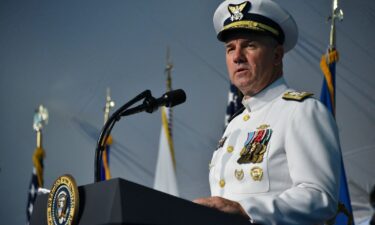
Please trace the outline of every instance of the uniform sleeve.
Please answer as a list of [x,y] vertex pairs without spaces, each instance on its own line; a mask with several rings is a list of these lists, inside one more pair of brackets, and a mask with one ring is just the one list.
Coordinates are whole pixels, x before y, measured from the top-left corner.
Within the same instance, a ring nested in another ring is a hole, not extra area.
[[339,186],[338,188],[340,173],[341,153],[336,124],[330,113],[320,102],[314,99],[308,99],[301,103],[295,102],[290,104],[296,104],[295,109],[290,115],[285,137],[285,149],[290,176],[293,184],[292,187],[281,193],[273,196],[261,196],[251,197],[239,202],[247,212],[254,222],[265,224],[321,224],[325,221],[333,217],[337,209]]

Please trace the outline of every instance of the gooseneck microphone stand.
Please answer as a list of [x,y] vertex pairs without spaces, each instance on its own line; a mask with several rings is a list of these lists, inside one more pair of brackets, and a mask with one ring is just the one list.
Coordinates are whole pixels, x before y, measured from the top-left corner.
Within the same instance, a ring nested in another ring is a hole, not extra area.
[[[121,117],[137,113],[145,110],[147,112],[151,113],[157,109],[156,99],[151,95],[151,90],[146,90],[135,97],[131,100],[125,104],[112,114],[105,124],[101,131],[97,144],[95,154],[95,161],[94,170],[95,182],[99,182],[101,177],[101,171],[100,166],[102,159],[102,154],[105,148],[106,143],[109,136],[116,122],[120,120]],[[132,108],[128,110],[128,108],[134,104],[143,99],[144,99],[143,103],[136,107]]]
[[[125,104],[112,114],[110,118],[106,122],[102,130],[98,140],[96,149],[95,154],[95,171],[95,182],[99,182],[101,177],[101,171],[100,166],[102,159],[102,154],[105,148],[106,143],[111,131],[113,128],[115,123],[121,119],[121,117],[130,115],[144,111],[151,113],[157,110],[161,106],[172,107],[179,104],[185,102],[186,98],[185,92],[181,89],[177,89],[166,93],[158,99],[154,98],[151,94],[151,91],[147,90],[138,95],[127,103]],[[130,106],[143,99],[144,99],[143,103],[135,107],[128,109]]]

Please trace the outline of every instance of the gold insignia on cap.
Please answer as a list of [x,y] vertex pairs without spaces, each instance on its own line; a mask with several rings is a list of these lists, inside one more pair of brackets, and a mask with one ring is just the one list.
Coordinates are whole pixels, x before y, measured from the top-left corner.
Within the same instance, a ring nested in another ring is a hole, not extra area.
[[243,120],[246,121],[250,119],[250,115],[248,114],[247,114],[243,116]]
[[282,98],[286,100],[289,100],[302,101],[307,98],[313,96],[313,93],[305,92],[289,91],[285,93],[284,94]]
[[223,179],[221,179],[219,183],[219,184],[222,189],[225,185],[225,180]]
[[255,166],[257,167],[253,167],[250,172],[250,174],[254,181],[261,181],[261,180],[263,176],[263,172],[262,168]]
[[237,180],[241,181],[244,177],[244,173],[242,169],[239,170],[235,169],[234,174],[237,179]]
[[228,146],[227,148],[227,152],[230,153],[232,153],[234,149],[234,147],[232,146]]
[[231,13],[231,18],[230,16],[231,21],[237,21],[242,19],[243,18],[243,14],[242,12],[246,6],[246,5],[250,3],[248,2],[247,1],[237,5],[231,4],[228,7],[229,12]]
[[270,32],[276,36],[280,36],[280,32],[276,29],[272,28],[272,27],[265,24],[249,20],[241,20],[243,21],[239,21],[233,22],[224,26],[222,29],[222,31],[229,29],[238,28],[242,28],[254,30],[259,31],[266,31]]

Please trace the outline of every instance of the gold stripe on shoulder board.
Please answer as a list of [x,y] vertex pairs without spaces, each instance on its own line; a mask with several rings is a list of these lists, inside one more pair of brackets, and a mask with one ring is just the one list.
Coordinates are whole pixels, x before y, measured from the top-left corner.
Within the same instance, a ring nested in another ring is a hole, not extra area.
[[289,100],[302,101],[307,98],[313,96],[313,93],[307,92],[287,91],[289,92],[284,93],[284,94],[282,98],[286,100]]

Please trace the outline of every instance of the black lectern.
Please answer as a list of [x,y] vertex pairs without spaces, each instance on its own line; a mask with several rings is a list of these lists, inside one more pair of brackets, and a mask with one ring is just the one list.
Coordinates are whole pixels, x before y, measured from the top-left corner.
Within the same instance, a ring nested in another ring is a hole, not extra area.
[[[248,225],[252,223],[240,216],[228,214],[193,203],[143,186],[120,178],[119,178],[78,187],[79,196],[80,200],[77,224],[82,225],[112,225],[116,224],[147,225],[233,225]],[[36,204],[31,219],[31,225],[47,225],[47,194],[42,194],[37,197]]]

